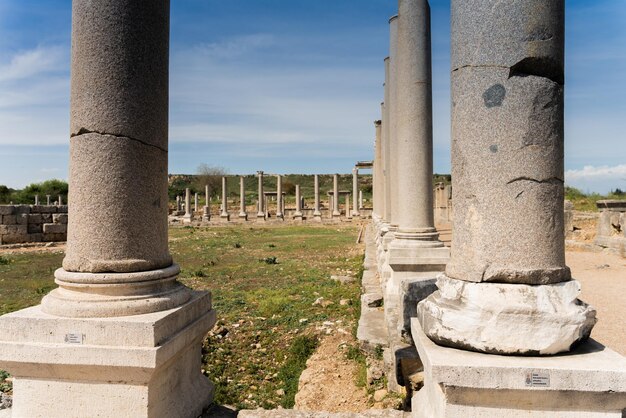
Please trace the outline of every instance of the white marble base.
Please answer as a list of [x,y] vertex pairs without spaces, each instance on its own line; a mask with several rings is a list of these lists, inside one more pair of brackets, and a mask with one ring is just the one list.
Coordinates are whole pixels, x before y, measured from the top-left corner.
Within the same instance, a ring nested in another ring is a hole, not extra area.
[[110,318],[64,318],[43,313],[39,305],[0,317],[0,368],[9,371],[14,377],[12,417],[69,417],[196,417],[212,402],[214,387],[201,372],[201,346],[205,333],[216,323],[215,311],[211,309],[211,295],[205,292],[194,292],[190,301],[183,306],[166,311],[142,315]]
[[424,365],[425,385],[412,399],[413,418],[479,418],[527,418],[584,418],[607,417],[620,418],[626,405],[626,358],[590,339],[571,353],[546,357],[505,356],[473,352],[438,346],[426,337],[418,321],[415,317],[412,321],[412,334],[421,359]]

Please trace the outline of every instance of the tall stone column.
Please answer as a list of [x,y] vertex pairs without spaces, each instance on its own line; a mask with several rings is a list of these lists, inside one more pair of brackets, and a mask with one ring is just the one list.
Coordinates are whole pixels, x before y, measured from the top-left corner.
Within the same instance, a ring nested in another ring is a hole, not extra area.
[[222,177],[222,201],[220,217],[222,220],[226,220],[226,221],[230,220],[230,215],[228,211],[228,204],[227,197],[228,199],[227,188],[227,179],[224,175],[224,177]]
[[[381,134],[382,129],[381,127],[382,123],[380,119],[374,122],[375,130],[374,162],[373,173],[373,187],[372,191],[373,209],[372,213],[374,219],[378,222],[382,215],[382,200],[381,198],[384,193],[383,170]],[[381,110],[384,105],[381,104]]]
[[58,197],[58,201],[57,201],[59,206],[63,205],[63,202],[62,197],[60,194]]
[[240,209],[239,218],[242,219],[247,220],[246,206],[245,199],[245,180],[243,176],[240,176]]
[[337,217],[341,215],[341,213],[339,209],[339,195],[338,178],[338,174],[334,174],[333,177],[333,189],[332,210],[332,217]]
[[0,317],[0,367],[14,375],[13,417],[57,416],[142,417],[197,416],[211,403],[213,388],[201,372],[201,345],[203,337],[216,321],[209,293],[192,291],[175,280],[180,270],[168,252],[167,196],[169,1],[134,2],[126,0],[73,0],[72,28],[69,202],[68,240],[63,267],[55,272],[57,288],[42,299],[43,304]]
[[384,185],[383,196],[383,220],[385,224],[389,224],[391,217],[391,180],[390,167],[391,163],[390,146],[389,112],[390,104],[390,57],[386,57],[384,61],[385,69],[384,97],[382,117],[382,129],[381,133],[382,141],[382,153]]
[[49,206],[51,205],[51,195],[46,195],[47,203],[46,202],[47,206]]
[[536,0],[503,4],[485,0],[471,3],[461,0],[452,0],[452,178],[455,195],[453,202],[454,216],[452,254],[444,276],[437,283],[439,290],[418,306],[418,316],[426,335],[438,344],[488,353],[507,354],[552,354],[569,351],[573,344],[588,337],[595,322],[595,311],[577,299],[581,285],[572,279],[569,268],[565,265],[563,223],[563,153],[564,139],[563,106],[564,71],[564,0],[547,2]]
[[411,346],[411,317],[418,302],[434,291],[436,278],[444,270],[449,258],[449,251],[439,239],[434,224],[432,188],[432,94],[431,71],[430,10],[428,0],[398,0],[399,10],[397,21],[397,50],[395,67],[397,88],[395,111],[395,147],[394,162],[398,172],[395,183],[401,196],[393,202],[393,217],[398,224],[393,240],[388,244],[387,259],[390,276],[384,287],[384,305],[385,317],[392,346],[404,345]]
[[351,203],[350,195],[348,192],[345,197],[345,214],[346,218],[351,219],[352,217],[350,209],[351,205],[350,201]]
[[322,215],[320,209],[320,198],[319,179],[319,175],[315,174],[314,177],[314,211],[313,216],[315,220],[320,221],[321,221],[321,217]]
[[185,214],[183,217],[183,222],[186,223],[190,223],[193,219],[193,215],[191,207],[191,196],[190,189],[186,187],[185,194]]
[[390,242],[394,239],[397,228],[397,204],[398,196],[397,173],[398,166],[396,161],[397,153],[396,145],[397,141],[395,131],[397,79],[396,75],[397,65],[398,17],[397,15],[389,19],[390,37],[390,54],[385,63],[385,74],[386,78],[385,87],[385,101],[387,126],[385,130],[385,158],[386,214],[385,223],[381,231],[381,236],[378,254],[378,262],[383,288],[391,273],[389,268],[387,251]]
[[295,220],[302,220],[303,218],[302,208],[301,191],[300,186],[299,184],[295,186],[295,189],[296,210],[293,216]]
[[358,205],[359,209],[363,209],[364,207],[363,191],[361,190],[359,190],[359,201]]
[[35,195],[34,198],[34,205],[39,205],[39,195]]
[[260,218],[265,219],[265,203],[263,185],[263,179],[264,173],[263,171],[259,171],[257,172],[258,178],[258,207],[257,218]]
[[199,202],[199,197],[198,193],[195,193],[194,196],[194,213],[196,213],[198,212]]
[[276,217],[282,219],[284,218],[283,207],[282,183],[282,178],[281,174],[276,176],[277,180],[277,195],[276,202],[277,206],[276,213]]
[[205,184],[205,205],[203,209],[203,221],[210,221],[210,216],[211,218],[210,211],[210,199],[209,186]]
[[353,205],[352,216],[357,217],[361,216],[360,215],[358,204],[357,205],[358,200],[357,198],[359,193],[358,186],[358,168],[354,167],[352,171],[353,179],[352,185],[353,187],[353,194],[352,192],[353,200]]
[[[396,126],[397,120],[397,93],[398,89],[397,78],[397,64],[398,56],[397,52],[398,40],[398,16],[396,15],[389,20],[390,30],[389,65],[388,112],[387,118],[388,120],[388,140],[389,164],[388,168],[389,180],[389,190],[390,208],[389,215],[390,231],[394,233],[398,225],[398,203],[400,191],[398,185],[398,178],[400,174],[399,168],[397,160],[398,155]],[[388,238],[393,238],[393,234],[389,234]]]

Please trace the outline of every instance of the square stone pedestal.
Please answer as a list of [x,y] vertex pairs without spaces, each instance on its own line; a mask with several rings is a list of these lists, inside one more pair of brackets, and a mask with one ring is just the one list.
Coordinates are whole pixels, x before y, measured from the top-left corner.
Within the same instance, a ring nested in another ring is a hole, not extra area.
[[194,292],[190,301],[180,307],[166,311],[142,315],[111,318],[63,318],[44,313],[39,305],[0,317],[0,368],[9,371],[14,377],[12,418],[61,417],[182,417],[196,418],[213,400],[214,386],[201,372],[201,345],[206,332],[215,324],[216,316],[211,307],[211,294],[204,292]]
[[414,395],[412,402],[413,418],[465,417],[498,418],[569,418],[622,417],[622,411],[626,406],[626,358],[591,339],[568,354],[543,357],[500,356],[454,349],[436,345],[424,334],[418,321],[415,317],[412,321],[412,334],[424,367],[424,387]]
[[384,268],[383,273],[389,274],[389,278],[383,281],[384,315],[389,337],[390,354],[387,360],[386,370],[389,378],[389,389],[396,392],[400,390],[399,385],[404,385],[404,377],[398,372],[407,369],[401,362],[414,363],[417,358],[417,354],[412,346],[411,333],[411,318],[415,317],[417,304],[436,290],[436,277],[442,273],[449,258],[449,248],[445,247],[429,248],[396,248],[393,243],[389,245],[387,254],[388,260],[388,268]]

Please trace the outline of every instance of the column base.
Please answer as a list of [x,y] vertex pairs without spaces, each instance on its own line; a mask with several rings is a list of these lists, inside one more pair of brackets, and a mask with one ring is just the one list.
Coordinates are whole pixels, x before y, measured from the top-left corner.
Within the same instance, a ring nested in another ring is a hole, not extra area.
[[205,292],[193,292],[193,296],[186,304],[170,310],[148,314],[113,318],[65,318],[47,314],[38,305],[0,317],[0,368],[7,370],[14,376],[12,417],[81,417],[92,416],[116,418],[122,416],[159,418],[172,417],[197,417],[213,400],[214,386],[201,372],[201,349],[203,337],[216,321],[215,311],[211,307],[211,295]]
[[454,418],[459,417],[508,418],[548,418],[609,417],[620,418],[626,405],[626,359],[591,339],[583,343],[570,353],[551,357],[514,357],[479,353],[438,346],[425,335],[418,320],[414,318],[412,322],[413,335],[420,358],[424,366],[424,387],[415,394],[412,400],[412,418]]
[[220,219],[225,222],[231,221],[230,220],[230,214],[226,213],[221,213],[220,215]]
[[189,214],[185,214],[183,217],[183,223],[192,223],[194,218],[193,215]]
[[172,265],[161,269],[128,273],[91,273],[69,272],[61,268],[55,271],[55,281],[59,286],[43,298],[41,305],[43,311],[49,314],[65,317],[118,317],[132,315],[138,315],[167,310],[180,306],[187,302],[191,296],[191,291],[176,280],[180,270],[177,264]]
[[240,219],[246,221],[248,220],[248,216],[247,213],[241,212],[241,214],[240,212],[238,216],[239,218]]
[[596,310],[577,299],[580,292],[580,284],[573,280],[556,284],[540,285],[531,285],[500,283],[474,283],[450,278],[443,273],[437,280],[438,290],[418,305],[417,315],[426,335],[438,344],[450,347],[494,354],[519,355],[550,355],[569,351],[576,344],[588,338],[596,320]]

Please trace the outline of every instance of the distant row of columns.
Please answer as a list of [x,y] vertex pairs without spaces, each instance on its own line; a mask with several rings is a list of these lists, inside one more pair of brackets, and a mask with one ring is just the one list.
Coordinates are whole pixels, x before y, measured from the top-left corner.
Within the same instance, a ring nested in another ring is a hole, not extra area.
[[[352,170],[352,192],[339,192],[339,174],[333,174],[333,192],[329,193],[330,211],[330,218],[340,217],[342,213],[339,209],[339,195],[345,195],[345,218],[360,217],[363,206],[363,192],[358,189],[358,168]],[[184,197],[176,196],[176,213],[183,214],[182,218],[184,223],[191,223],[199,209],[199,194],[195,193],[193,197],[193,210],[191,205],[192,197],[191,188],[186,188]],[[263,183],[264,171],[257,172],[258,180],[258,187],[257,218],[264,219],[268,216],[265,199],[266,195]],[[276,175],[276,218],[284,220],[284,194],[282,190],[282,175]],[[313,219],[322,220],[320,192],[319,175],[314,175],[314,204]],[[219,216],[223,220],[230,220],[227,198],[227,177],[222,177],[221,203]],[[240,204],[239,219],[248,220],[248,216],[245,201],[245,178],[241,175],[239,179],[240,187]],[[300,185],[296,185],[296,207],[294,218],[303,218],[304,200],[302,196]],[[210,190],[208,185],[205,185],[205,203],[202,220],[207,221],[211,220],[210,209]]]

